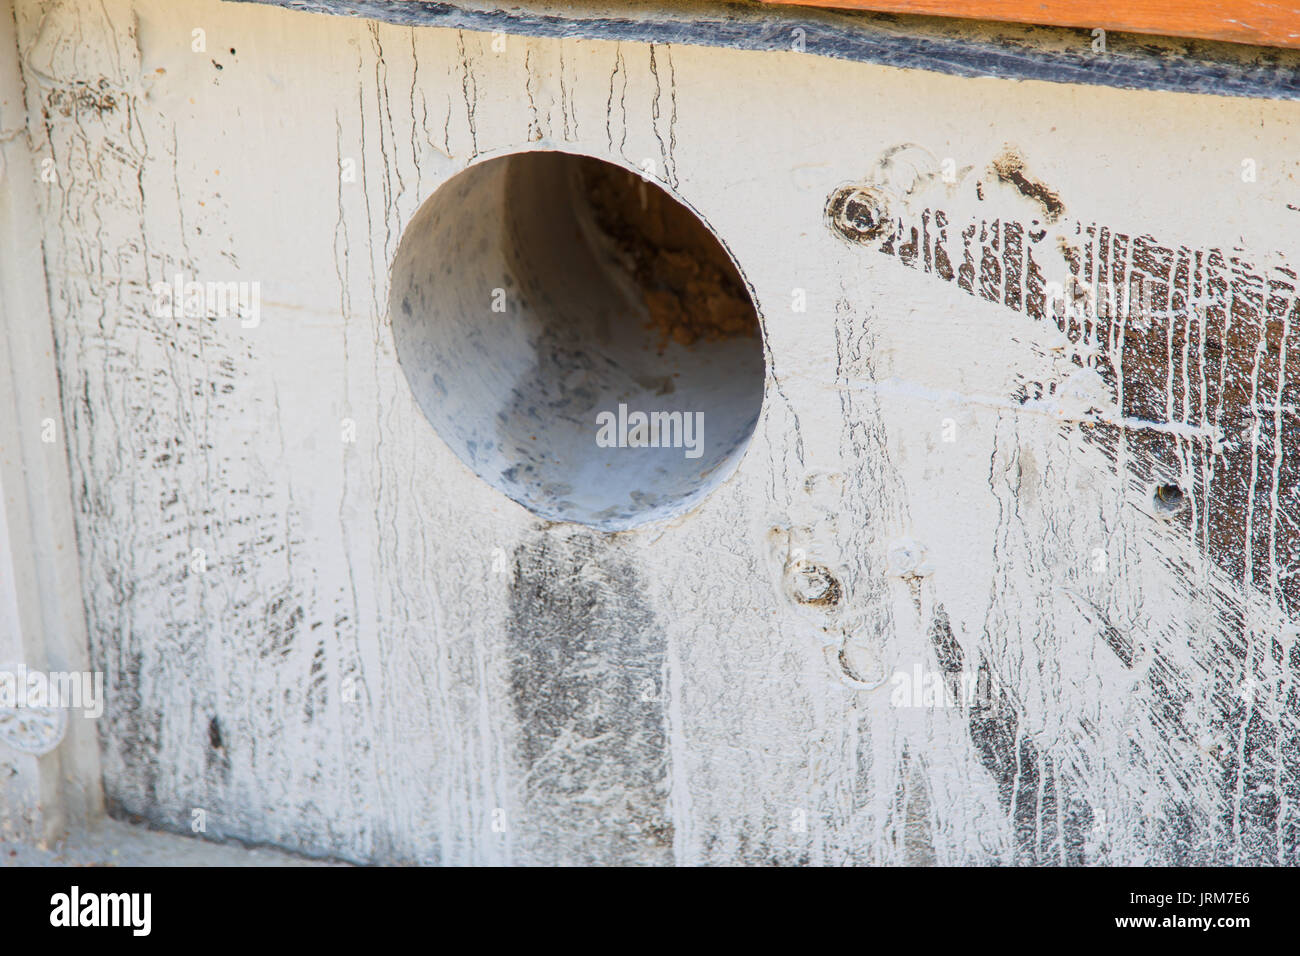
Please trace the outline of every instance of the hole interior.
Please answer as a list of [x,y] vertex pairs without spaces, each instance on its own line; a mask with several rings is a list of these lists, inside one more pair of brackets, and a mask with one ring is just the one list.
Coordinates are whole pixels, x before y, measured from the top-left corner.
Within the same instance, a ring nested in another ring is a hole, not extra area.
[[540,516],[618,530],[686,511],[731,474],[743,454],[762,409],[765,367],[758,317],[746,283],[717,237],[692,211],[655,183],[619,166],[569,153],[535,150],[482,161],[450,179],[422,206],[404,233],[393,266],[390,308],[398,359],[419,405],[438,433],[474,473]]

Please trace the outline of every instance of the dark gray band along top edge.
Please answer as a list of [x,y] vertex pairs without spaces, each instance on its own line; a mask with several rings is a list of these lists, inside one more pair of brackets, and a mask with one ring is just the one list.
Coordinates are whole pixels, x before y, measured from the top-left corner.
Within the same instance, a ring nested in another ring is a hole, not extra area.
[[[908,27],[909,18],[848,14],[792,6],[779,15],[752,6],[701,4],[698,12],[669,3],[656,14],[623,17],[599,16],[579,11],[563,14],[522,9],[476,9],[469,5],[421,0],[226,0],[236,2],[267,4],[305,12],[358,17],[405,26],[432,26],[473,31],[653,43],[703,45],[755,51],[790,51],[795,29],[802,30],[805,54],[969,77],[991,77],[1150,90],[1284,100],[1300,100],[1300,52],[1246,46],[1223,55],[1224,44],[1174,41],[1114,33],[1105,54],[1093,54],[1088,31],[1042,28],[1051,39],[1077,34],[1079,50],[1051,48],[1032,39],[1033,28],[1016,27],[1020,34],[990,38],[960,35],[971,30],[955,22],[950,32]],[[1198,55],[1198,48],[1221,51],[1214,56]]]

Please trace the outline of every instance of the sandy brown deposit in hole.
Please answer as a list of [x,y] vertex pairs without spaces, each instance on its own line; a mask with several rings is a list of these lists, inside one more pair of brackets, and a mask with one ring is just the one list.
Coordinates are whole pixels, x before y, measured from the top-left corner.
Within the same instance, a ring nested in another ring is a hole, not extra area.
[[611,239],[640,287],[651,318],[650,327],[659,330],[661,347],[671,340],[685,346],[737,336],[752,336],[758,333],[758,316],[741,277],[720,243],[687,208],[679,203],[658,186],[627,170],[592,159],[583,159],[580,173],[582,185],[599,228]]

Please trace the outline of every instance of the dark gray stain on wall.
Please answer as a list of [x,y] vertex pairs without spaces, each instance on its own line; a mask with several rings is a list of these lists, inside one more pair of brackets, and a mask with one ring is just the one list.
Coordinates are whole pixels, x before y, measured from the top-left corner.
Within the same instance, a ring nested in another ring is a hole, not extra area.
[[672,863],[673,830],[667,812],[668,766],[664,695],[665,639],[644,598],[637,567],[610,536],[567,526],[549,526],[516,549],[510,595],[509,672],[511,702],[520,727],[516,745],[525,776],[518,791],[524,803],[513,841],[530,862],[565,864],[621,864]]
[[[963,700],[961,681],[965,664],[964,653],[953,635],[945,608],[937,607],[928,633],[938,662],[953,699],[961,702],[967,713],[970,738],[980,761],[996,784],[1000,802],[1011,823],[1015,849],[1015,865],[1078,865],[1086,861],[1082,855],[1085,828],[1093,821],[1092,809],[1069,795],[1069,777],[1058,774],[1050,757],[1040,753],[1030,738],[1021,731],[1018,711],[1004,690],[995,686],[992,670],[981,654],[971,701]],[[1067,791],[1063,800],[1058,795],[1058,788]]]

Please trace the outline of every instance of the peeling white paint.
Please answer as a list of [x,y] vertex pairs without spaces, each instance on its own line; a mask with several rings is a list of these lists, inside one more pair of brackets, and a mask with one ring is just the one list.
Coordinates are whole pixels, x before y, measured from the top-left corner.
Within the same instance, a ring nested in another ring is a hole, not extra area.
[[[1287,211],[1298,105],[946,77],[786,54],[512,37],[404,28],[211,2],[18,2],[17,22],[34,156],[58,172],[39,194],[92,661],[107,674],[108,712],[100,727],[109,805],[179,831],[203,808],[209,833],[357,860],[459,863],[1031,863],[1296,862],[1300,847],[1291,597],[1296,516],[1285,493],[1287,381],[1260,321],[1249,436],[1229,436],[1191,410],[1206,388],[1171,295],[1150,320],[1169,348],[1164,416],[1128,411],[1143,377],[1101,327],[1065,329],[1002,296],[994,301],[826,227],[825,200],[847,182],[892,190],[891,218],[944,212],[954,249],[966,224],[1043,219],[1042,205],[985,171],[1010,142],[1065,205],[1055,236],[1078,245],[1083,222],[1196,249],[1241,248],[1256,262],[1295,262],[1295,213]],[[398,365],[388,307],[388,272],[414,213],[451,176],[484,157],[549,147],[654,169],[720,236],[750,281],[763,319],[768,368],[763,416],[738,470],[692,512],[617,535],[540,521],[473,475],[430,427]],[[179,271],[200,281],[261,283],[261,322],[155,315],[151,288]],[[1190,494],[1187,520],[1160,521],[1151,506],[1155,470],[1199,490],[1222,442],[1247,441],[1251,477],[1242,501]],[[950,683],[981,673],[990,695],[973,707],[893,706],[889,677],[919,669]],[[1244,508],[1244,539],[1210,540],[1208,510]],[[1067,253],[1044,239],[1042,252],[1065,281]],[[925,170],[949,157],[963,176],[951,184]],[[1247,541],[1269,560],[1234,568]],[[1256,160],[1258,182],[1239,181],[1242,156]]]

